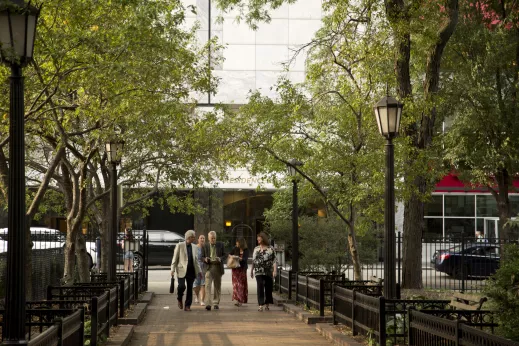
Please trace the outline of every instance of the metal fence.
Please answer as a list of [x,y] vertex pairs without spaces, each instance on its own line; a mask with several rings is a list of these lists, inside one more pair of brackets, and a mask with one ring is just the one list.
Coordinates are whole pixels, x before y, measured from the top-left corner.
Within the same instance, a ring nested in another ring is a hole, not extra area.
[[[423,287],[434,289],[445,289],[477,292],[482,290],[485,284],[485,279],[494,273],[499,266],[501,250],[503,246],[517,241],[501,238],[485,238],[477,239],[473,237],[459,237],[437,238],[430,242],[426,242],[426,238],[422,243],[422,255],[421,259],[422,267],[422,277]],[[368,280],[375,281],[384,279],[384,261],[380,256],[365,255],[359,251],[362,274],[362,278],[355,278],[359,280]],[[401,284],[402,268],[402,259],[403,243],[402,234],[398,233],[396,238],[395,261],[397,282]],[[349,255],[340,260],[341,266],[336,269],[341,272],[345,273],[347,278],[354,279],[354,273],[353,264]],[[329,268],[331,264],[318,263],[302,268],[302,270],[320,271]],[[381,240],[378,247],[382,248],[384,244]]]
[[[30,299],[35,300],[43,299],[45,297],[46,287],[49,285],[56,285],[60,283],[60,279],[63,277],[64,265],[64,253],[63,248],[52,248],[54,249],[34,250],[32,252],[32,294]],[[5,290],[7,270],[7,253],[0,253],[0,297],[5,297]]]
[[456,346],[460,345],[474,346],[478,345],[495,346],[519,346],[518,342],[512,341],[489,333],[483,330],[475,328],[469,325],[469,322],[459,319],[452,320],[436,316],[435,310],[425,311],[409,310],[409,345],[416,346],[422,345],[439,346]]

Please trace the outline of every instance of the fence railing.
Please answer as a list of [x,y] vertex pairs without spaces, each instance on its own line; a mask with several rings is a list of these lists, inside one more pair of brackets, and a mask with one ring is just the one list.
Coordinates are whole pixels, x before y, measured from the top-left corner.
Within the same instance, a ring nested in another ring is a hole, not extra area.
[[[83,307],[75,309],[48,309],[47,307],[34,309],[34,306],[29,306],[32,308],[26,309],[26,321],[25,325],[28,331],[27,338],[30,345],[50,345],[73,346],[82,345],[84,337],[84,319],[85,313]],[[5,310],[0,310],[1,321],[0,326],[3,329],[5,317]]]
[[[356,288],[351,289],[334,284],[334,291],[333,296],[334,300],[333,319],[334,324],[341,323],[350,327],[354,335],[361,334],[374,336],[380,345],[385,345],[388,340],[393,344],[408,345],[408,312],[413,309],[420,309],[425,312],[447,320],[462,320],[467,325],[488,329],[493,332],[493,328],[497,326],[494,320],[493,311],[454,310],[448,308],[450,300],[414,300],[386,299],[382,297],[370,296],[358,292]],[[427,342],[418,345],[432,345]]]
[[75,283],[74,286],[82,286],[103,287],[110,288],[108,287],[118,286],[119,316],[124,318],[125,311],[129,309],[130,305],[133,300],[133,293],[131,294],[133,287],[133,281],[128,274],[117,274],[116,277],[118,281],[114,282],[105,282],[107,276],[102,274],[91,275],[92,282],[88,283]]
[[91,333],[85,333],[85,337],[90,339],[90,346],[96,346],[98,337],[104,335],[109,336],[109,330],[111,326],[117,325],[119,288],[116,283],[113,287],[83,286],[49,286],[47,290],[47,304],[60,307],[71,306],[78,304],[83,304],[88,306],[89,314],[86,316],[90,318],[91,329]]
[[422,345],[429,345],[433,346],[440,345],[452,346],[465,345],[507,346],[519,346],[518,342],[513,341],[491,334],[487,332],[468,325],[467,322],[460,319],[451,320],[435,315],[433,310],[427,311],[419,311],[411,309],[409,312],[409,345],[415,346]]
[[335,283],[341,283],[345,282],[344,274],[336,275],[338,274],[329,274],[321,273],[317,274],[297,275],[295,298],[296,296],[296,302],[303,302],[308,308],[312,307],[318,310],[320,316],[324,316],[325,307],[332,306],[332,285]]
[[294,275],[292,271],[290,270],[285,270],[281,269],[279,272],[279,278],[280,276],[279,285],[279,290],[280,294],[286,294],[288,295],[288,299],[291,300],[292,298],[293,284],[294,280],[293,279]]

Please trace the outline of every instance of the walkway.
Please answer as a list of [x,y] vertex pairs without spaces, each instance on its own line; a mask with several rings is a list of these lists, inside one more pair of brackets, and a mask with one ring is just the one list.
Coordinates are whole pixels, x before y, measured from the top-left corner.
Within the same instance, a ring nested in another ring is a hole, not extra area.
[[[281,307],[271,306],[271,311],[257,312],[257,295],[249,295],[249,303],[239,308],[234,306],[231,301],[230,273],[226,272],[222,286],[222,300],[218,311],[206,311],[204,307],[193,304],[191,312],[184,312],[177,307],[176,294],[156,294],[148,308],[144,321],[136,327],[129,346],[156,346],[187,345],[191,346],[206,345],[210,346],[253,345],[332,345],[315,331],[315,326],[309,326],[291,316],[283,311]],[[249,278],[249,292],[256,292],[255,282]]]

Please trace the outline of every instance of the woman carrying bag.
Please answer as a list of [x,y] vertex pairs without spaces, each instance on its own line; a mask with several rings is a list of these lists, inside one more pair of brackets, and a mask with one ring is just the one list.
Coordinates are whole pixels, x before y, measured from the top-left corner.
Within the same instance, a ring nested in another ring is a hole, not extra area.
[[269,304],[273,304],[273,298],[272,294],[273,288],[273,277],[275,278],[277,274],[277,261],[274,249],[269,245],[269,241],[267,236],[264,232],[260,232],[257,236],[258,246],[255,247],[253,254],[253,259],[251,271],[251,279],[256,275],[258,304],[259,306],[258,311],[269,310]]
[[236,242],[236,246],[229,255],[228,267],[232,267],[232,275],[233,291],[232,300],[234,300],[236,306],[240,307],[248,301],[248,297],[247,268],[247,262],[249,255],[249,251],[247,247],[247,244],[244,238],[239,238]]

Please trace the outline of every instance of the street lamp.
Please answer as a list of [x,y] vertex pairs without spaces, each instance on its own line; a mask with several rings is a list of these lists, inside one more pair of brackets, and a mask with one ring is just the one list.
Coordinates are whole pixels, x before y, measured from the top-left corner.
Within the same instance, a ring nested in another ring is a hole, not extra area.
[[377,103],[374,107],[375,114],[380,134],[387,139],[386,148],[386,171],[385,194],[385,225],[384,240],[385,244],[384,263],[384,297],[390,299],[396,298],[395,249],[396,245],[395,232],[395,207],[394,184],[394,148],[392,139],[398,135],[403,105],[390,96],[386,96]]
[[108,162],[112,165],[111,178],[111,194],[112,216],[112,224],[110,238],[109,249],[111,249],[109,258],[110,258],[109,264],[108,266],[107,281],[112,282],[116,282],[116,266],[117,244],[118,223],[117,222],[118,215],[117,190],[117,166],[121,161],[122,153],[124,145],[124,141],[118,140],[114,140],[106,143],[105,148],[108,160]]
[[25,180],[24,102],[24,86],[22,68],[32,60],[37,21],[39,14],[39,9],[19,1],[3,1],[0,10],[0,60],[11,68],[10,85],[10,106],[9,113],[10,119],[9,138],[8,219],[7,281],[6,290],[6,314],[3,331],[4,345],[27,345],[25,338],[26,291],[25,280],[26,227]]
[[299,268],[298,262],[299,256],[299,247],[298,240],[299,242],[298,229],[298,199],[297,172],[296,168],[302,166],[303,163],[295,159],[290,159],[287,166],[289,175],[291,176],[293,185],[292,202],[293,200],[292,207],[292,272],[294,273],[298,272]]

